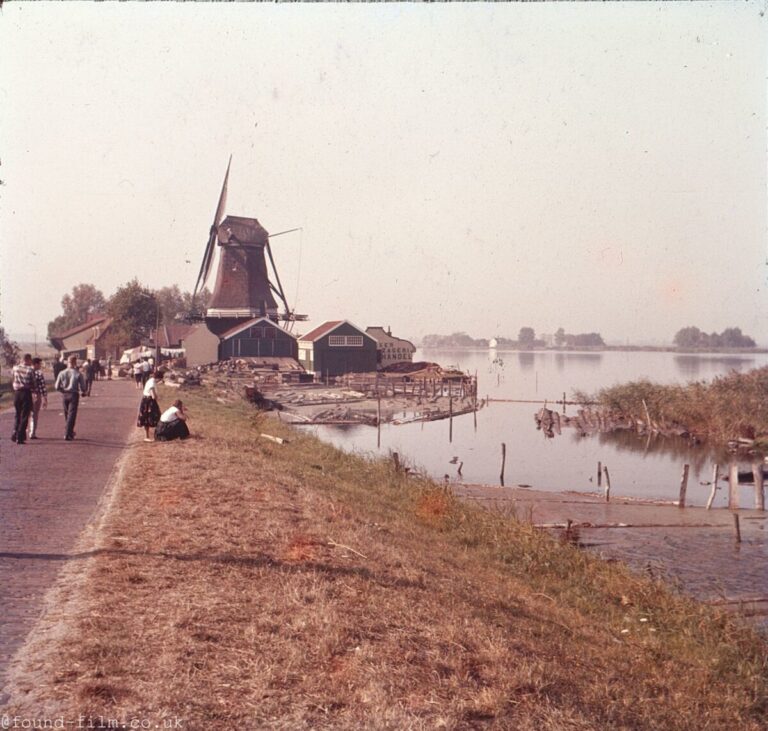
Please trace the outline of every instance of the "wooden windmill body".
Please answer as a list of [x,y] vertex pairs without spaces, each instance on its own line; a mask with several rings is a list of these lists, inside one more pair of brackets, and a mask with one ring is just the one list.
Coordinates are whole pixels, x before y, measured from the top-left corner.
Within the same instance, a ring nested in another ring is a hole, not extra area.
[[[226,203],[229,169],[228,165],[213,224],[211,228],[195,290],[195,295],[204,285],[209,276],[216,248],[219,254],[214,288],[204,317],[209,329],[216,334],[220,334],[241,323],[257,317],[266,317],[276,322],[293,322],[307,319],[307,315],[297,315],[289,307],[275,265],[270,246],[270,235],[257,219],[253,218],[228,215],[222,220]],[[271,278],[267,263],[268,256],[275,282]]]

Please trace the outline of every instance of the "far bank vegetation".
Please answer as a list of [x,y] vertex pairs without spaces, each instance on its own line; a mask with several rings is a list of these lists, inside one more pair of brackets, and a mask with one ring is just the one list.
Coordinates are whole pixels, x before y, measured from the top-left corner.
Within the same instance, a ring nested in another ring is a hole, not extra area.
[[732,372],[708,382],[700,381],[682,385],[660,385],[647,380],[639,380],[602,389],[592,396],[579,392],[575,394],[575,400],[583,403],[596,402],[603,410],[644,423],[650,418],[654,430],[672,433],[686,432],[698,438],[724,442],[739,438],[754,439],[760,447],[768,447],[768,365],[745,373]]

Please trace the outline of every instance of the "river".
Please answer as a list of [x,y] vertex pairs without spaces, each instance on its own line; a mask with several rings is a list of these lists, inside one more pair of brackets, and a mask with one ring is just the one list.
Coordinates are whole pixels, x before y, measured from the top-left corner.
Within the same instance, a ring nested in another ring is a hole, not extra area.
[[[534,425],[535,404],[492,403],[478,412],[476,428],[472,415],[454,418],[453,441],[449,443],[449,421],[382,426],[381,447],[377,448],[377,430],[364,426],[340,427],[316,427],[317,436],[346,450],[384,456],[397,451],[407,462],[442,480],[446,474],[452,482],[499,484],[502,441],[507,447],[505,483],[552,491],[574,490],[587,492],[596,490],[596,467],[599,460],[610,469],[612,494],[642,498],[676,500],[683,463],[690,464],[688,503],[704,506],[710,488],[699,484],[710,481],[712,462],[728,460],[724,454],[706,445],[690,446],[685,440],[659,437],[649,440],[627,432],[579,437],[575,429],[564,428],[562,435],[548,440]],[[707,380],[730,371],[745,371],[768,364],[768,354],[679,354],[668,352],[585,352],[465,350],[428,350],[417,351],[415,358],[453,366],[478,375],[479,398],[503,399],[560,400],[564,391],[570,399],[575,390],[593,392],[602,387],[645,377],[657,383],[682,383],[694,380]],[[741,506],[753,506],[753,487],[741,487]],[[714,506],[726,506],[727,489],[719,489]],[[457,473],[458,463],[463,463],[461,477]],[[575,413],[575,407],[568,407],[568,413]]]

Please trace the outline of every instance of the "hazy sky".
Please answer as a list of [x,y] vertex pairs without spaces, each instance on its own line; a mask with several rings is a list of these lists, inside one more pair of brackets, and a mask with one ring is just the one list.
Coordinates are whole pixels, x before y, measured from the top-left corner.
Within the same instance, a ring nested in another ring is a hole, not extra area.
[[301,226],[304,231],[274,239],[273,248],[288,296],[314,322],[345,317],[360,325],[389,324],[402,336],[463,330],[476,336],[513,335],[526,324],[545,334],[561,326],[570,332],[599,330],[607,340],[670,340],[678,328],[693,324],[711,332],[734,324],[766,343],[766,22],[762,3],[710,3],[252,5],[184,3],[5,3],[0,11],[0,194],[1,318],[8,332],[43,334],[63,295],[79,282],[94,283],[108,295],[134,276],[147,285],[193,287],[229,154],[233,154],[227,213],[257,217],[270,232]]

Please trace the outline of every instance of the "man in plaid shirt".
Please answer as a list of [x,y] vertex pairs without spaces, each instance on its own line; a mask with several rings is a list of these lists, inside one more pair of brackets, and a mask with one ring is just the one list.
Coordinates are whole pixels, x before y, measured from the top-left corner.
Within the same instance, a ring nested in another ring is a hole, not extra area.
[[34,382],[32,393],[32,409],[29,422],[29,428],[30,430],[29,439],[37,439],[36,433],[39,420],[39,415],[41,407],[47,410],[47,388],[44,375],[42,371],[42,358],[36,357],[32,359]]
[[32,393],[34,385],[34,370],[32,366],[32,355],[28,353],[23,356],[23,362],[14,366],[12,370],[15,414],[14,428],[11,439],[19,444],[24,444],[26,440],[27,427],[30,413],[32,408]]

